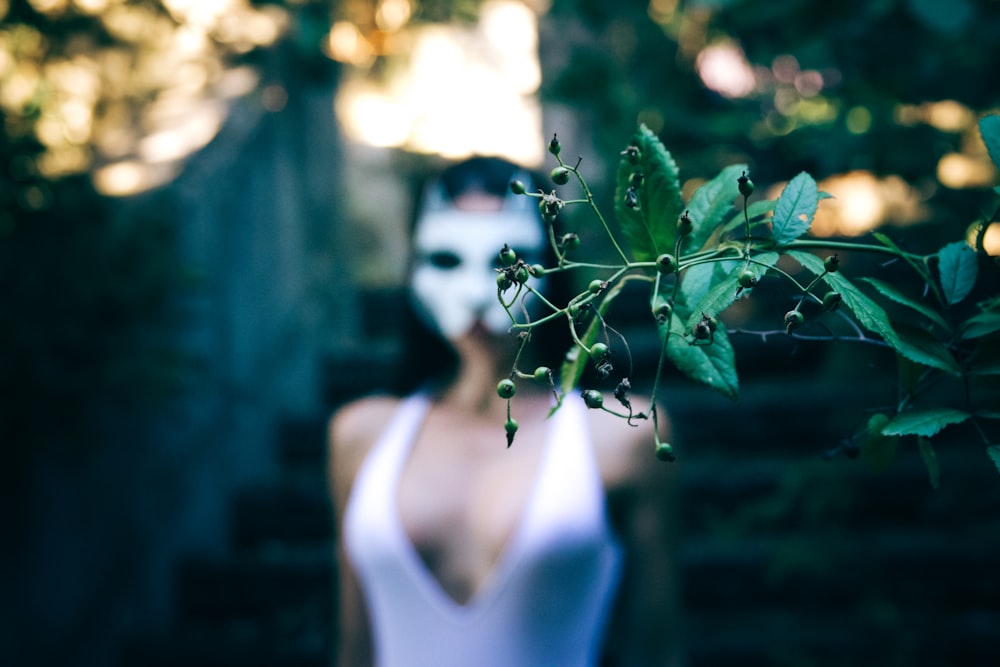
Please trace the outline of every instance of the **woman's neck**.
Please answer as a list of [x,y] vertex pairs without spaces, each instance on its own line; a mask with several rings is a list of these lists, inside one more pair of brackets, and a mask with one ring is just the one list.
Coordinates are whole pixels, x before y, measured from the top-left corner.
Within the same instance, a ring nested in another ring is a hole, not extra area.
[[506,403],[496,395],[496,384],[502,378],[508,375],[512,366],[516,349],[515,341],[504,338],[498,339],[478,337],[468,337],[457,342],[455,346],[459,357],[458,372],[445,390],[442,398],[444,403],[461,411],[485,416],[506,412]]

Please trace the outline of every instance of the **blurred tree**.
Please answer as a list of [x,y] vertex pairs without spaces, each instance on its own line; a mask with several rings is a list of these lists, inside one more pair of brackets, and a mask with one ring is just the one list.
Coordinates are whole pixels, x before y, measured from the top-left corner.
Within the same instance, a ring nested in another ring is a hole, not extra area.
[[1000,45],[993,37],[1000,28],[1000,3],[986,1],[882,0],[875,2],[818,3],[796,0],[762,4],[741,0],[623,0],[612,5],[594,0],[555,0],[546,21],[548,29],[543,41],[544,95],[587,117],[601,155],[615,155],[639,119],[655,130],[677,159],[685,177],[707,177],[729,162],[748,160],[760,185],[786,179],[805,168],[819,178],[860,170],[901,176],[929,206],[926,221],[971,221],[983,200],[955,194],[967,187],[986,189],[995,179],[976,129],[977,116],[1000,105],[1000,91],[986,83],[1000,61]]

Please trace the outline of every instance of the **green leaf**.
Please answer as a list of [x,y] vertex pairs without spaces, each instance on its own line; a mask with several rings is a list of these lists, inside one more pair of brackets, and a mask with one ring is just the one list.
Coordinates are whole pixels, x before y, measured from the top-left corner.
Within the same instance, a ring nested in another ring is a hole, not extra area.
[[[743,261],[736,261],[732,270],[720,280],[714,284],[711,288],[694,307],[687,324],[690,328],[700,319],[703,313],[712,316],[717,315],[725,310],[740,297],[751,293],[753,288],[741,288],[738,280],[745,264]],[[759,280],[779,260],[779,254],[775,252],[765,252],[753,257],[755,261],[746,266],[746,270],[750,272]]]
[[[982,137],[992,161],[997,168],[1000,169],[1000,115],[985,115],[979,122],[979,126]],[[1000,194],[1000,187],[998,187],[998,194]]]
[[[750,219],[751,228],[769,222],[777,203],[777,200],[758,200],[748,204],[746,216]],[[724,233],[729,232],[737,228],[745,225],[745,220],[743,210],[730,217],[721,230]]]
[[[682,201],[678,169],[672,157],[659,140],[645,125],[641,125],[633,139],[641,154],[638,164],[633,165],[623,156],[618,165],[615,199],[615,211],[620,228],[630,247],[636,261],[652,261],[660,254],[673,251],[677,222],[682,209]],[[627,193],[632,184],[632,173],[643,173],[642,184],[636,188],[638,206],[631,208],[625,204]]]
[[773,236],[776,243],[780,245],[792,241],[807,232],[812,223],[819,200],[819,196],[815,180],[807,172],[801,172],[787,184],[779,197],[775,210],[773,222]]
[[925,329],[901,322],[897,322],[893,327],[898,337],[897,350],[911,360],[959,376],[962,370],[954,356],[943,341],[935,337]]
[[929,475],[929,480],[932,488],[937,489],[940,482],[940,466],[935,452],[929,439],[921,436],[918,440],[918,447],[922,458]]
[[955,304],[961,302],[972,290],[978,276],[978,263],[975,251],[965,241],[957,241],[943,247],[938,253],[940,281],[948,304]]
[[[942,356],[940,349],[925,345],[923,340],[911,335],[903,339],[892,326],[886,313],[878,304],[862,292],[840,272],[827,274],[824,279],[831,288],[841,293],[843,305],[847,307],[864,328],[878,335],[896,351],[910,360],[943,370],[954,375],[960,374],[960,368],[949,353]],[[792,250],[786,254],[799,262],[803,267],[817,275],[824,272],[823,260],[810,253]]]
[[687,208],[693,223],[693,230],[684,243],[684,249],[690,253],[701,248],[724,219],[725,215],[731,211],[739,194],[737,180],[742,173],[749,169],[744,163],[726,167],[714,178],[697,189],[688,203]]
[[697,264],[686,269],[683,273],[680,290],[684,297],[684,302],[689,304],[700,302],[708,293],[714,285],[723,280],[739,266],[743,263],[742,260],[733,259],[722,260]]
[[940,408],[916,409],[897,414],[881,431],[883,435],[891,436],[912,435],[931,437],[935,435],[947,426],[963,422],[971,416],[968,412],[946,407]]
[[865,435],[860,447],[861,457],[872,470],[880,472],[886,469],[895,459],[899,437],[883,435],[882,430],[890,421],[889,417],[883,413],[878,413],[871,416],[867,424]]
[[1000,472],[1000,445],[989,445],[987,448],[987,453],[997,468],[998,472]]
[[923,315],[927,318],[946,331],[950,331],[951,327],[947,323],[940,314],[929,306],[910,297],[891,284],[875,278],[861,278],[877,289],[882,295],[899,304],[910,308]]
[[[738,398],[739,384],[735,363],[735,355],[727,335],[723,327],[718,328],[711,343],[696,345],[688,340],[685,322],[689,315],[689,309],[682,303],[676,304],[669,320],[657,325],[662,342],[665,335],[667,357],[674,366],[692,380],[712,388],[733,399]],[[658,294],[654,300],[653,306],[654,310],[667,299],[664,295]]]
[[987,336],[1000,330],[1000,313],[996,312],[983,312],[971,317],[964,322],[962,326],[962,338],[968,340]]

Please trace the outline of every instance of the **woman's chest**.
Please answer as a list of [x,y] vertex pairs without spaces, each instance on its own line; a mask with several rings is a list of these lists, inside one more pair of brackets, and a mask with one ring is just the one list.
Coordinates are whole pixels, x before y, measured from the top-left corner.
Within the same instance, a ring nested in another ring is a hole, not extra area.
[[541,440],[526,438],[507,450],[500,432],[495,453],[486,448],[470,445],[469,439],[484,435],[476,430],[456,428],[446,432],[436,431],[433,441],[422,439],[416,442],[403,470],[396,499],[400,520],[406,536],[429,571],[447,592],[459,602],[467,600],[479,589],[499,562],[530,512],[533,493],[541,480],[545,449]]

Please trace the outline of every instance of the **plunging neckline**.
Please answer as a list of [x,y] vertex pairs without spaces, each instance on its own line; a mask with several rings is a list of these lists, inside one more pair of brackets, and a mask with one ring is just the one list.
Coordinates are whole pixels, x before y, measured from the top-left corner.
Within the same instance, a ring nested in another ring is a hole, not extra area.
[[425,595],[448,613],[470,619],[483,612],[503,589],[503,582],[509,578],[519,561],[518,553],[530,526],[551,455],[553,447],[552,438],[558,413],[547,421],[542,445],[543,449],[535,468],[534,477],[528,490],[524,505],[514,523],[513,529],[504,541],[498,556],[490,566],[487,573],[478,583],[467,600],[460,602],[445,589],[440,580],[428,566],[420,554],[405,526],[400,509],[400,490],[402,475],[423,425],[433,406],[431,399],[424,397],[426,402],[418,426],[405,444],[392,486],[395,490],[392,504],[392,522],[402,549],[405,564],[411,571]]

